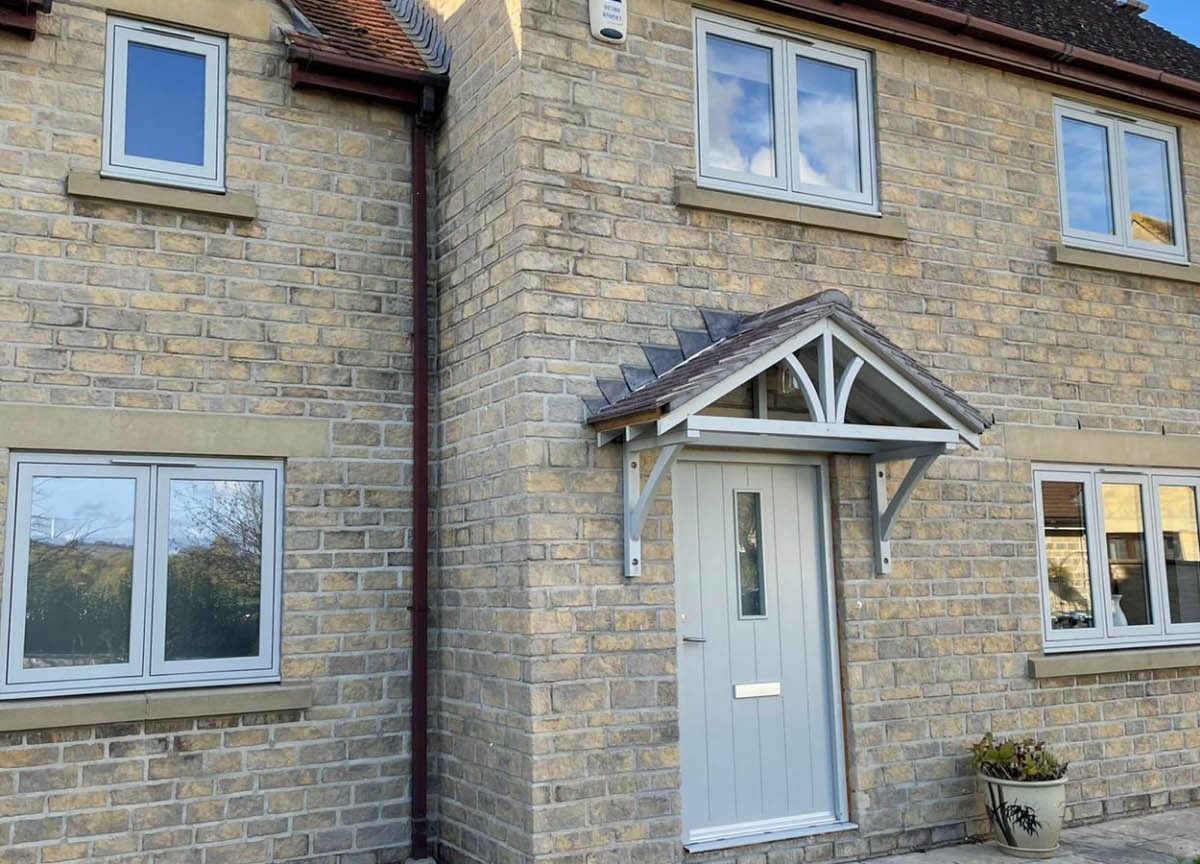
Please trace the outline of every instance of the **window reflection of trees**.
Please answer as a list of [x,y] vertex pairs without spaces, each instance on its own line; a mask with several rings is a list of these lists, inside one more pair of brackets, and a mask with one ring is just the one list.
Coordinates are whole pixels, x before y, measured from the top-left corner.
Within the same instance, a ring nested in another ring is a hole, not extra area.
[[735,497],[737,509],[736,516],[738,567],[741,615],[748,618],[765,615],[765,600],[763,588],[763,564],[761,544],[761,506],[759,492],[737,492]]
[[1042,486],[1043,508],[1043,533],[1047,562],[1048,585],[1051,592],[1051,606],[1052,628],[1057,629],[1088,628],[1094,627],[1094,607],[1091,587],[1083,486],[1076,481],[1045,481]]
[[165,652],[166,660],[256,656],[259,651],[259,641],[263,523],[263,489],[259,481],[172,480],[171,486]]
[[134,481],[109,478],[38,478],[32,482],[23,667],[28,668],[63,667],[128,662],[129,652],[133,562],[133,519]]

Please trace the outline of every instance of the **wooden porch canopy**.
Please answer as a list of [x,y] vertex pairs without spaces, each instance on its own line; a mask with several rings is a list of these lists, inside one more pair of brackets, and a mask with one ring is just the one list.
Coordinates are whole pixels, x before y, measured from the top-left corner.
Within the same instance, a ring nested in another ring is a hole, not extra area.
[[[753,316],[704,311],[705,330],[677,330],[678,346],[644,346],[648,367],[622,366],[623,378],[597,381],[604,398],[588,400],[590,424],[597,430],[600,446],[618,442],[625,451],[624,472],[626,576],[637,577],[641,570],[641,532],[654,494],[684,446],[801,452],[862,454],[870,458],[873,479],[873,525],[877,571],[887,573],[891,563],[890,538],[898,513],[936,457],[964,442],[977,449],[981,433],[990,425],[978,411],[858,315],[843,292],[826,291]],[[894,496],[888,497],[886,464],[912,461]],[[643,489],[639,454],[648,448],[662,451]]]

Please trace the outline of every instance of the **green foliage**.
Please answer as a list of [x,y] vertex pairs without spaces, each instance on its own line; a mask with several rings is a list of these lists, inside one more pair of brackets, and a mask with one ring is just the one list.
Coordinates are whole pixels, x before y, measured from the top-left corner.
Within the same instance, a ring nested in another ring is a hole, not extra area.
[[971,748],[973,768],[986,776],[1015,781],[1032,782],[1056,780],[1065,776],[1069,763],[1060,760],[1047,748],[1046,744],[1032,738],[1012,739],[997,739],[989,732]]
[[[262,554],[262,501],[260,483],[218,485],[209,480],[175,484],[172,491],[166,586],[165,659],[176,660],[255,656],[259,649]],[[133,587],[134,551],[131,546],[99,538],[101,525],[84,523],[55,543],[39,537],[30,539],[25,626],[24,662],[31,667],[73,666],[125,662],[129,659]]]
[[130,548],[102,542],[91,543],[76,540],[59,545],[35,541],[30,543],[25,643],[27,661],[37,666],[73,665],[79,661],[98,663],[125,662],[128,658],[133,552]]
[[257,549],[240,548],[226,537],[217,537],[210,546],[193,547],[171,554],[168,565],[167,617],[165,655],[168,660],[255,656],[259,648],[261,558]]

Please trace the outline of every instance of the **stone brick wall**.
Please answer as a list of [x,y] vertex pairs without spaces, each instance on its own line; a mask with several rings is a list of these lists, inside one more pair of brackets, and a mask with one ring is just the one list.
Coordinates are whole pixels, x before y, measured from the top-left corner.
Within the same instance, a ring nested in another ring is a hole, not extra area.
[[[489,389],[505,406],[456,427],[460,409],[449,391],[443,403],[448,461],[464,435],[489,448],[519,437],[520,466],[492,449],[476,454],[479,477],[505,464],[512,485],[476,489],[472,502],[447,502],[445,604],[471,597],[470,620],[496,629],[471,643],[449,607],[441,611],[446,719],[465,702],[529,715],[522,763],[499,763],[512,795],[522,794],[517,774],[532,779],[529,846],[504,860],[670,862],[681,860],[674,609],[669,490],[657,503],[645,535],[643,578],[627,584],[620,573],[620,502],[616,451],[597,449],[578,400],[622,362],[642,363],[640,344],[673,342],[672,327],[698,327],[698,306],[754,312],[828,288],[841,288],[873,323],[998,422],[979,453],[961,452],[938,461],[895,529],[893,573],[879,578],[871,570],[865,464],[859,459],[834,459],[837,579],[853,813],[860,830],[771,846],[771,861],[835,860],[959,839],[984,827],[965,749],[983,730],[1035,732],[1062,746],[1075,765],[1068,790],[1072,820],[1195,800],[1200,783],[1196,754],[1197,669],[1033,682],[1024,667],[1041,642],[1030,463],[1005,457],[1005,426],[1021,424],[1183,433],[1200,421],[1193,356],[1200,305],[1186,285],[1052,264],[1047,250],[1060,240],[1051,105],[1060,88],[744,7],[742,13],[874,50],[883,210],[907,220],[908,242],[675,206],[675,183],[694,179],[692,7],[675,0],[634,4],[626,46],[605,46],[588,39],[585,3],[547,0],[520,7],[518,124],[503,170],[460,139],[442,141],[447,167],[461,157],[516,178],[502,217],[480,184],[472,213],[514,223],[513,242],[481,256],[472,233],[443,234],[443,276],[460,306],[468,279],[481,311],[505,308],[504,324],[489,320],[490,360],[443,370],[448,387]],[[474,650],[497,648],[522,659],[522,687],[500,683]],[[1181,126],[1185,186],[1200,184],[1200,126],[1165,117]],[[502,514],[506,542],[466,523],[469,514]],[[443,327],[444,358],[473,343],[475,330]],[[693,856],[706,862],[763,861],[762,848]],[[487,861],[494,848],[455,843],[451,860]],[[499,740],[495,732],[443,744],[456,755]],[[1195,246],[1200,209],[1194,195],[1187,208]],[[456,85],[482,98],[490,93],[468,76]],[[499,21],[498,4],[472,13]],[[468,275],[454,255],[481,262]]]
[[522,436],[523,420],[540,413],[542,397],[521,392],[532,363],[519,351],[519,330],[528,299],[523,271],[529,232],[523,221],[517,172],[522,124],[519,6],[483,0],[460,2],[432,2],[442,19],[443,32],[455,49],[450,91],[437,137],[438,427],[437,556],[431,604],[434,635],[434,801],[438,860],[444,864],[457,861],[520,862],[530,855],[533,744],[529,724],[535,708],[529,674],[529,636],[545,625],[528,603],[529,465],[541,461]]
[[[407,741],[410,482],[409,133],[406,116],[375,104],[291,90],[281,43],[230,39],[228,186],[256,198],[260,217],[245,223],[154,208],[70,198],[63,191],[67,174],[99,170],[104,27],[103,3],[57,3],[34,43],[0,32],[0,401],[7,404],[81,406],[105,413],[121,410],[320,420],[328,423],[328,456],[288,462],[282,658],[284,680],[313,682],[316,705],[309,711],[0,735],[0,859],[9,864],[60,861],[256,862],[294,860],[367,864],[403,859],[408,836]],[[0,450],[0,472],[7,471],[8,452]],[[226,455],[240,455],[234,434]]]

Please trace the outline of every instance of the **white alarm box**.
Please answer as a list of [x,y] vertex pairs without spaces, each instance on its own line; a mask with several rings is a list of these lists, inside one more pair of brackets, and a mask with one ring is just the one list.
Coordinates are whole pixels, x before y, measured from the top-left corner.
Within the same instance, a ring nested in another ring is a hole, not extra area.
[[627,19],[626,0],[589,0],[589,7],[590,27],[593,37],[599,40],[612,43],[621,43],[625,41],[627,32]]

